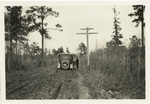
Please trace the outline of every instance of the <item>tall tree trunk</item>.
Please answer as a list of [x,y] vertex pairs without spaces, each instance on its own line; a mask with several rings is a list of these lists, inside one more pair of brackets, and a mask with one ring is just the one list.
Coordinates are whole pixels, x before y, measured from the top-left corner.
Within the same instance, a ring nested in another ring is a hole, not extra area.
[[[16,35],[16,56],[18,53],[17,49],[18,47],[18,32]],[[19,16],[20,16],[20,18],[19,23],[20,21],[19,28],[19,36],[21,32],[21,12]]]
[[[115,27],[116,37],[116,44],[115,44],[117,47],[117,40],[118,32],[117,27],[117,23],[115,23]],[[116,19],[115,20],[116,22]]]
[[115,30],[115,36],[116,34],[115,43],[115,47],[117,44],[117,40],[118,32],[117,27],[118,29],[117,22],[117,14],[114,6],[114,18]]
[[11,22],[10,18],[11,19],[9,14],[9,38],[10,44],[10,48],[9,53],[10,51],[10,56],[8,57],[9,59],[9,65],[10,63],[9,67],[10,65],[9,71],[11,71],[12,65],[12,45],[13,41],[12,43],[12,37],[10,29],[12,28],[10,28],[11,26],[10,22]]
[[8,28],[9,40],[9,44],[8,57],[8,71],[9,73],[11,66],[10,64],[11,62],[10,58],[11,54],[10,56],[11,48],[10,50],[11,44],[10,31],[10,13],[8,16]]
[[10,61],[9,59],[10,63],[10,67],[9,72],[11,70],[12,66],[12,43],[13,43],[10,35],[10,56],[9,57]]
[[141,30],[142,34],[141,32],[142,37],[141,35],[142,39],[142,47],[144,47],[144,21],[143,23],[144,20],[143,11],[144,13],[143,8],[143,4],[142,6],[142,17],[141,26]]
[[41,33],[42,37],[42,51],[43,61],[45,61],[44,48],[44,40],[43,27],[43,18],[42,21],[42,35]]
[[10,43],[11,43],[10,38],[10,30],[8,28],[9,38],[9,47],[8,54],[9,52],[8,57],[8,70],[9,72],[11,67],[10,64],[11,63],[10,56],[11,56],[10,53],[11,52],[10,47],[11,46]]

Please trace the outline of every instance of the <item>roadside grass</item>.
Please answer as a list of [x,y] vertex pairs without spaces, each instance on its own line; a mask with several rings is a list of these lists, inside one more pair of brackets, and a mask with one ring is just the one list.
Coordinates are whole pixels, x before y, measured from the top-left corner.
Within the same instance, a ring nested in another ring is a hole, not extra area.
[[[48,57],[47,56],[44,63],[42,58],[43,57],[39,55],[32,57],[29,55],[12,55],[11,63],[8,63],[8,58],[9,60],[8,54],[5,54],[5,68],[6,72],[10,73],[16,71],[22,71],[20,70],[24,71],[22,70],[26,71],[31,70],[35,68],[43,67],[47,67],[47,66],[49,67],[56,68],[57,60],[57,58],[52,55]],[[9,71],[8,69],[9,65],[10,66],[11,66]]]
[[89,71],[86,67],[86,57],[84,57],[80,58],[80,71],[84,77],[84,84],[89,88],[91,97],[94,99],[114,99],[112,98],[121,99],[145,99],[145,60],[143,56],[143,51],[138,51],[141,49],[137,49],[136,51],[131,50],[133,49],[128,49],[124,47],[121,48],[120,47],[109,49],[98,49],[93,52],[91,52],[90,57],[90,69]]

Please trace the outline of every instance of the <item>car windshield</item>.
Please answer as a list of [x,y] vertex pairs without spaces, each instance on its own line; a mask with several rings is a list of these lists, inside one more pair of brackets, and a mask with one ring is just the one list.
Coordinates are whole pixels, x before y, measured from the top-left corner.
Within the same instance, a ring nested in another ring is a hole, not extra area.
[[62,54],[62,56],[61,54],[59,58],[62,60],[70,60],[71,59],[71,55],[66,54]]

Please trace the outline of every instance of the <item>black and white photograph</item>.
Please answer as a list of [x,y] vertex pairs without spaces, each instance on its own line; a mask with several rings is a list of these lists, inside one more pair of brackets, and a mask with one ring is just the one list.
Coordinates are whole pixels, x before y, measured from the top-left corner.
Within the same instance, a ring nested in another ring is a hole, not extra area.
[[100,100],[146,100],[146,64],[145,60],[146,44],[146,32],[145,27],[147,26],[145,18],[146,18],[146,5],[143,3],[138,3],[126,4],[126,5],[114,3],[108,4],[101,4],[98,2],[84,1],[80,3],[80,1],[73,2],[65,1],[50,1],[43,3],[35,3],[31,2],[19,4],[19,5],[14,2],[3,6],[3,22],[4,26],[3,28],[4,34],[3,32],[4,50],[4,67],[3,71],[4,79],[4,91],[0,90],[6,95],[3,95],[6,101],[13,100],[26,100],[24,101],[33,100],[71,100]]

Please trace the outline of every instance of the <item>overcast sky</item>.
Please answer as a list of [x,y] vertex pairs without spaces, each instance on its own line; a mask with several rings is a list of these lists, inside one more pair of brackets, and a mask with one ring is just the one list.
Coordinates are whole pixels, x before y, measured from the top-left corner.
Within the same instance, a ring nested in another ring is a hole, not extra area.
[[[110,41],[112,39],[111,34],[112,36],[113,26],[113,18],[114,16],[113,11],[114,5],[83,5],[85,6],[80,5],[76,5],[72,6],[68,5],[62,6],[54,5],[56,6],[50,5],[46,5],[50,7],[51,7],[53,11],[59,12],[59,17],[56,17],[50,16],[45,19],[44,22],[48,23],[47,29],[48,28],[54,28],[57,23],[61,24],[62,26],[63,31],[62,32],[54,30],[49,30],[49,35],[53,38],[50,40],[45,40],[45,47],[52,50],[53,48],[58,49],[61,45],[65,50],[67,46],[68,47],[71,53],[75,53],[77,51],[75,51],[79,44],[80,43],[82,42],[86,44],[86,36],[84,35],[77,35],[76,33],[86,32],[85,30],[81,30],[81,28],[87,28],[85,27],[94,28],[94,30],[90,30],[89,32],[98,32],[98,34],[93,34],[89,36],[89,42],[90,50],[94,50],[96,46],[96,42],[98,45],[98,47],[106,47],[106,42]],[[126,44],[129,42],[129,38],[130,38],[134,35],[135,35],[140,38],[140,25],[139,28],[135,28],[135,23],[132,23],[133,18],[129,17],[128,14],[134,11],[131,5],[116,5],[116,10],[121,13],[117,16],[120,18],[121,25],[120,23],[122,29],[121,32],[123,36],[122,42]],[[38,43],[41,48],[41,36],[38,32],[34,32],[29,34],[29,43],[38,42]],[[24,11],[29,7],[23,5]]]

